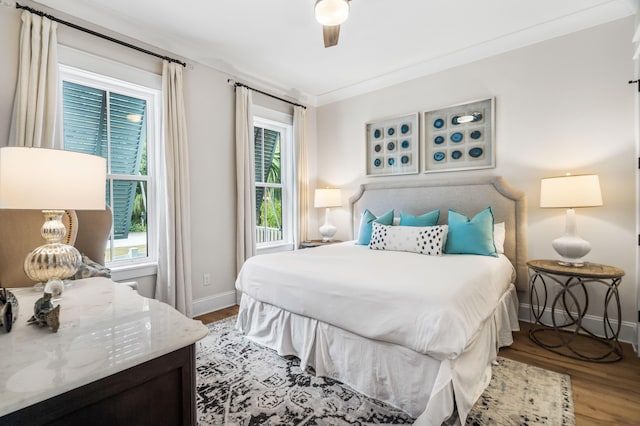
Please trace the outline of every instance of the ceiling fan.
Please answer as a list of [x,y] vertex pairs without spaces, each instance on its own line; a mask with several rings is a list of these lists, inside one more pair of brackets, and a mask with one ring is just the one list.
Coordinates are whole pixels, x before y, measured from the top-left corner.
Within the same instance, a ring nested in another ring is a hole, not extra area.
[[316,20],[323,25],[323,35],[325,48],[331,47],[337,45],[340,31],[340,25],[348,19],[349,11],[349,0],[317,0],[314,8]]

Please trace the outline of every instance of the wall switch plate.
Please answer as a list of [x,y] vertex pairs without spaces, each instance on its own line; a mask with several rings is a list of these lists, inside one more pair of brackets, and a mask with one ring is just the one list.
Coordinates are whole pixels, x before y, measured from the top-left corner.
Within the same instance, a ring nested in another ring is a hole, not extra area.
[[211,283],[211,274],[209,273],[204,273],[203,276],[203,285],[206,286],[210,285]]

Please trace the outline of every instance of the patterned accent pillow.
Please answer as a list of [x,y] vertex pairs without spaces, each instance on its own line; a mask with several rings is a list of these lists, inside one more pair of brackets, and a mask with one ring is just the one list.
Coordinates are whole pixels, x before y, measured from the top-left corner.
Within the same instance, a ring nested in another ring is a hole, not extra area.
[[109,278],[111,277],[111,273],[110,269],[94,261],[87,256],[82,253],[82,262],[74,276],[70,277],[70,279],[81,279],[93,277],[104,277]]
[[373,222],[372,227],[372,235],[369,247],[370,249],[379,250],[404,251],[434,256],[441,256],[448,229],[448,225],[429,226],[425,227],[405,226],[388,226]]

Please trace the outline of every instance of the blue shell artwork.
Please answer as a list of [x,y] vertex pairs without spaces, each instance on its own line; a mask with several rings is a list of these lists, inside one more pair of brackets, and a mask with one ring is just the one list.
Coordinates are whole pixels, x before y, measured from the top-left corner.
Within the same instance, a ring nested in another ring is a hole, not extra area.
[[392,157],[387,160],[389,161],[387,161],[389,166],[393,166],[395,163],[395,159]]
[[395,128],[391,127],[387,129],[387,133],[389,136],[393,136],[395,133]]
[[401,129],[401,133],[403,134],[407,134],[410,130],[410,126],[407,124],[402,124]]
[[440,144],[444,143],[445,140],[443,136],[436,136],[434,139],[434,143],[439,145]]
[[457,150],[456,150],[451,153],[452,158],[456,160],[460,159],[462,156],[463,155],[461,151]]
[[482,135],[481,131],[477,130],[475,130],[470,133],[470,137],[473,139],[479,139]]
[[474,158],[478,158],[482,156],[484,151],[483,150],[481,147],[475,147],[469,150],[469,155]]
[[454,132],[456,133],[451,134],[450,138],[454,143],[458,143],[462,141],[463,137],[463,134],[460,132]]
[[443,119],[439,118],[434,121],[433,126],[438,129],[442,128],[443,127],[445,123]]
[[401,147],[404,149],[406,149],[410,147],[410,142],[407,140],[403,140],[401,143]]
[[434,160],[438,162],[444,160],[445,158],[445,154],[442,152],[435,152],[433,156]]
[[387,150],[390,151],[391,151],[395,150],[396,146],[395,142],[388,142],[387,146]]
[[404,154],[401,158],[401,163],[404,165],[408,164],[410,159],[409,156],[405,155]]
[[374,166],[376,167],[380,167],[382,163],[382,161],[378,158],[374,160]]
[[376,152],[380,152],[382,148],[383,147],[379,144],[376,144],[374,147],[374,151]]
[[382,133],[380,129],[375,129],[373,134],[374,136],[374,138],[379,139],[382,135]]

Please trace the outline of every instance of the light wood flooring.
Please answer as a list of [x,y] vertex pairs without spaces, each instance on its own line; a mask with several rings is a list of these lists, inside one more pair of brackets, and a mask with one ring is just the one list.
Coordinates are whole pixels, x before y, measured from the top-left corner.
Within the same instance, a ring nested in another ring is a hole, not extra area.
[[[520,322],[521,331],[514,333],[514,342],[512,346],[500,350],[500,356],[561,373],[568,374],[571,378],[577,426],[596,425],[640,425],[640,361],[629,344],[623,344],[624,358],[618,362],[607,364],[600,364],[575,360],[555,354],[536,345],[528,337],[529,324]],[[200,316],[196,318],[206,324],[237,314],[239,307],[234,306]]]

